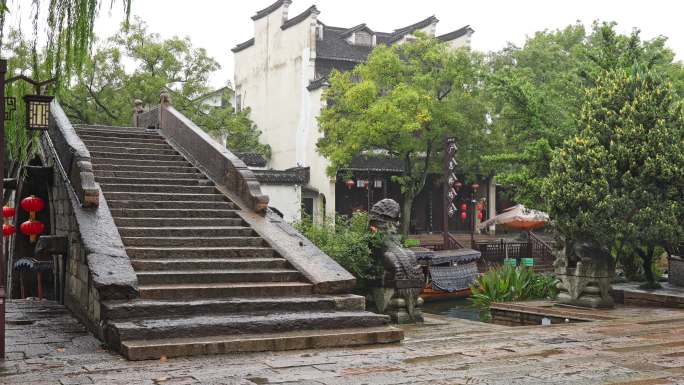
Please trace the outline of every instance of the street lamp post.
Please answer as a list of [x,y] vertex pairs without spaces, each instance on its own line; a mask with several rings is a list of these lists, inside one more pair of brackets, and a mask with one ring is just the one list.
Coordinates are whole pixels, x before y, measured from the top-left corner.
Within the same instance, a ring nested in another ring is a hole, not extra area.
[[[49,112],[49,107],[52,97],[45,95],[41,95],[41,89],[45,86],[56,81],[56,77],[45,81],[37,81],[22,75],[15,76],[6,80],[7,66],[7,59],[0,59],[0,174],[3,178],[3,182],[0,186],[0,195],[4,201],[4,185],[5,137],[6,103],[8,99],[5,95],[5,86],[19,80],[23,80],[33,85],[35,91],[35,95],[25,95],[24,99],[26,106],[26,129],[30,131],[33,130],[46,130],[48,126]],[[5,360],[5,315],[6,293],[5,283],[6,275],[5,268],[7,265],[5,260],[6,259],[4,245],[0,249],[0,360]]]
[[471,185],[471,195],[470,204],[471,208],[470,223],[470,232],[471,248],[476,249],[476,244],[474,235],[475,231],[476,204],[477,203],[476,196],[477,191],[480,186],[477,182]]

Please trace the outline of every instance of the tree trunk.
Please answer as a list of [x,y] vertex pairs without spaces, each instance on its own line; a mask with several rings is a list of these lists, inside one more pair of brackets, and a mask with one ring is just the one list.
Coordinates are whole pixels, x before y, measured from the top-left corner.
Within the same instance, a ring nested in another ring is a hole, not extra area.
[[409,234],[411,220],[412,204],[413,206],[414,195],[410,193],[404,193],[403,195],[404,201],[402,206],[401,219],[401,234],[406,238]]
[[651,285],[655,283],[655,278],[652,271],[654,248],[653,246],[649,245],[646,249],[641,255],[643,261],[643,265],[644,273],[647,283]]

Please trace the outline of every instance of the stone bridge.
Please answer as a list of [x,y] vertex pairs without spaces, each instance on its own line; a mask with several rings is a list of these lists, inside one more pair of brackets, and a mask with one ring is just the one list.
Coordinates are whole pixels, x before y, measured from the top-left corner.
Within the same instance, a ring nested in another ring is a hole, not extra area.
[[218,144],[162,97],[160,105],[145,112],[137,108],[133,127],[73,126],[56,100],[52,105],[49,129],[40,135],[39,156],[31,165],[43,171],[43,178],[30,175],[17,191],[15,202],[27,195],[43,196],[50,208],[40,215],[47,229],[35,248],[21,233],[14,236],[13,259],[28,255],[57,260],[59,283],[53,297],[59,299],[99,338],[131,360],[244,351],[279,350],[394,342],[403,339],[403,331],[388,326],[388,317],[365,311],[365,298],[350,293],[355,284],[353,276],[267,208],[268,202],[252,172],[234,154]]

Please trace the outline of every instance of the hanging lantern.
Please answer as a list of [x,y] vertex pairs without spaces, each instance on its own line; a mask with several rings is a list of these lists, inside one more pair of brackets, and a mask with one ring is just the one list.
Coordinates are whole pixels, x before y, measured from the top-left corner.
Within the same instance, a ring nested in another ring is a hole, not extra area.
[[44,224],[37,220],[30,219],[24,222],[20,225],[20,229],[22,233],[29,236],[31,244],[36,241],[38,235],[42,233],[44,229]]
[[480,187],[481,186],[477,183],[473,183],[475,184],[471,184],[473,185],[471,186],[474,191],[477,191]]
[[452,185],[457,189],[455,190],[459,190],[462,186],[462,182],[458,181],[457,181]]
[[3,224],[3,236],[6,237],[7,237],[14,234],[16,231],[15,226],[10,224]]
[[482,211],[478,211],[477,214],[477,219],[481,221],[483,218],[484,217]]
[[16,212],[15,208],[7,206],[4,206],[3,209],[3,218],[10,218],[14,217]]
[[460,215],[461,218],[464,222],[467,218],[467,213],[464,211],[462,211]]
[[467,205],[464,203],[463,202],[460,206],[461,211],[465,212],[467,209]]
[[350,179],[345,182],[345,183],[348,188],[348,189],[352,189],[355,183],[354,180]]
[[20,202],[21,207],[26,211],[28,211],[32,220],[35,220],[35,213],[39,211],[43,210],[44,206],[45,206],[44,201],[40,198],[33,195],[25,198]]
[[480,203],[479,202],[476,206],[476,210],[478,211],[482,211],[483,207],[484,206]]
[[364,188],[368,189],[368,188],[370,184],[371,183],[367,180],[364,180],[363,182]]

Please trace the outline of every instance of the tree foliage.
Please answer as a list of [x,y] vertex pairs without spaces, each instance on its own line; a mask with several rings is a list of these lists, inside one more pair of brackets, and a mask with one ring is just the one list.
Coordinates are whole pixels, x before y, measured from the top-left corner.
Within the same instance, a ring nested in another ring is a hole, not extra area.
[[330,161],[328,172],[331,177],[350,163],[353,157],[363,153],[372,154],[380,152],[401,159],[404,163],[404,174],[394,179],[400,184],[404,200],[402,219],[402,233],[407,233],[413,199],[418,195],[424,186],[428,172],[438,170],[443,155],[442,146],[444,135],[457,136],[462,169],[477,175],[481,149],[486,140],[485,110],[480,89],[481,70],[481,57],[466,50],[453,51],[435,39],[420,35],[415,41],[399,45],[376,47],[368,58],[367,62],[346,73],[333,72],[324,99],[330,102],[321,113],[319,123],[323,136],[318,143],[318,151]]
[[258,142],[259,132],[249,118],[249,110],[235,112],[230,103],[233,94],[227,91],[221,96],[226,101],[220,106],[214,107],[202,105],[197,99],[211,90],[208,80],[211,73],[219,69],[219,64],[202,48],[194,47],[189,39],[176,37],[164,40],[157,34],[149,32],[144,22],[136,18],[127,26],[123,26],[119,33],[97,46],[91,58],[86,61],[81,75],[75,78],[74,84],[61,94],[60,100],[70,118],[77,122],[89,124],[96,123],[114,125],[127,125],[131,122],[133,101],[138,99],[148,106],[158,104],[160,90],[164,89],[171,92],[174,106],[205,130],[217,137],[227,137],[227,145],[232,150],[243,152],[257,152],[266,156],[270,155],[270,148]]
[[596,78],[596,85],[588,90],[581,112],[579,133],[565,142],[555,153],[550,166],[550,173],[543,188],[551,214],[561,234],[571,240],[586,240],[606,245],[631,245],[642,258],[647,280],[652,283],[654,279],[651,268],[656,248],[671,250],[684,239],[684,110],[673,84],[652,68],[635,65],[629,70],[619,68],[605,72]]
[[493,130],[501,141],[496,152],[488,155],[487,159],[497,171],[499,182],[513,190],[515,200],[532,207],[544,207],[541,185],[549,170],[549,165],[553,150],[559,147],[565,139],[576,135],[585,88],[594,86],[603,72],[614,69],[629,69],[636,63],[647,69],[667,75],[673,82],[676,93],[681,95],[684,90],[684,73],[681,63],[674,62],[674,53],[665,46],[666,38],[660,37],[646,41],[642,40],[638,29],[627,35],[621,35],[616,32],[614,23],[596,23],[588,32],[581,24],[571,25],[561,30],[539,32],[527,40],[522,48],[511,46],[493,55],[490,59],[490,76],[487,81],[487,90],[492,102]]

